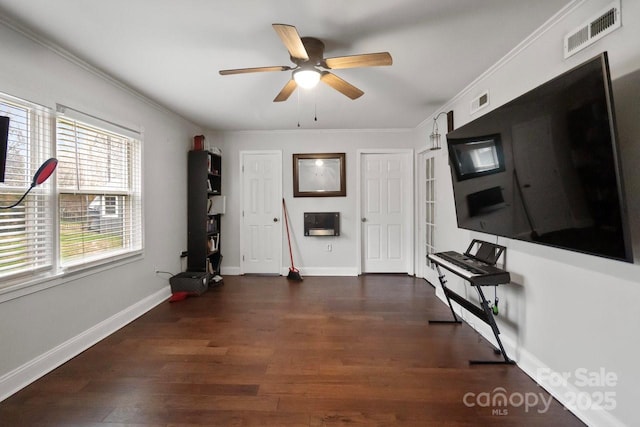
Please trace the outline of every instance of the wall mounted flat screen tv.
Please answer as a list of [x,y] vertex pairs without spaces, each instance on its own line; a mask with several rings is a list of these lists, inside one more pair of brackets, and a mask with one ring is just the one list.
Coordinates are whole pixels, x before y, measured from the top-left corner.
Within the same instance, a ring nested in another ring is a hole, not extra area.
[[549,81],[504,105],[447,134],[447,138],[458,226],[462,228],[629,262],[633,261],[616,130],[607,52]]

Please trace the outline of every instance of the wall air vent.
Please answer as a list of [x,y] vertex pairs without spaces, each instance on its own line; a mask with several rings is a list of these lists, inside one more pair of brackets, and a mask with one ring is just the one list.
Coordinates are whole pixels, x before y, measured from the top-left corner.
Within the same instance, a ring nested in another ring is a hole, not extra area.
[[583,24],[566,35],[564,39],[564,57],[565,59],[594,43],[606,35],[621,27],[621,17],[620,0],[615,0],[596,15]]
[[471,101],[470,106],[470,114],[474,114],[475,113],[479,110],[489,105],[489,92],[485,91]]

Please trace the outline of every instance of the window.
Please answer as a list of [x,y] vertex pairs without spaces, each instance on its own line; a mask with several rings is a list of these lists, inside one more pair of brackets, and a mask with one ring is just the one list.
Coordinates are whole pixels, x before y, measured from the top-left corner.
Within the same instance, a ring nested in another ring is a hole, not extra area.
[[138,140],[71,119],[59,117],[56,122],[58,167],[57,177],[58,189],[58,202],[60,215],[59,230],[60,241],[59,245],[61,266],[67,267],[112,257],[142,249],[141,199],[140,188],[140,144]]
[[[11,209],[0,209],[0,281],[12,277],[29,274],[51,268],[53,260],[53,228],[53,210],[51,204],[51,194],[52,184],[48,182],[34,188],[20,205]],[[0,115],[9,117],[10,121],[5,176],[5,182],[0,184],[0,207],[14,204],[30,186],[33,175],[41,164],[51,155],[50,113],[47,109],[3,95],[0,98]]]
[[139,253],[143,246],[141,178],[141,147],[140,134],[115,125],[87,115],[88,122],[75,120],[83,114],[68,115],[67,107],[58,110],[59,115],[54,119],[49,109],[0,93],[0,115],[10,117],[8,150],[4,184],[0,182],[0,206],[8,206],[17,201],[31,185],[33,175],[44,161],[53,156],[59,160],[54,176],[42,185],[34,187],[22,203],[12,209],[0,209],[0,288],[6,287],[32,280],[91,266]]
[[117,197],[115,196],[104,196],[104,204],[105,208],[104,211],[104,215],[118,216],[117,207]]

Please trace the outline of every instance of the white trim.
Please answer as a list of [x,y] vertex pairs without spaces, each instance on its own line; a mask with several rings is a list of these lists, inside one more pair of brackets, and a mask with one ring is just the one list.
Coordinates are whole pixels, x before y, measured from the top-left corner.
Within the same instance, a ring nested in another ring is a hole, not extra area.
[[222,275],[237,276],[242,274],[241,272],[241,268],[237,266],[221,266],[221,273]]
[[[517,363],[518,367],[534,380],[537,384],[543,388],[564,406],[569,403],[577,403],[575,402],[567,402],[567,396],[577,396],[585,392],[578,389],[568,380],[564,386],[551,383],[547,378],[560,378],[562,374],[554,371],[526,350],[520,349],[519,359]],[[582,421],[589,426],[625,427],[627,425],[609,411],[602,409],[585,409],[573,408],[566,410],[572,413]],[[513,341],[508,338],[503,338],[503,343],[513,345]],[[539,375],[540,370],[544,370],[545,374],[543,378]]]
[[372,133],[376,134],[385,133],[406,133],[415,131],[416,127],[409,128],[376,128],[354,129],[277,129],[255,130],[234,130],[224,131],[225,134],[244,135],[264,135],[265,133],[272,134],[294,134],[298,135],[302,133],[313,134],[333,134],[337,133],[341,134],[348,133]]
[[[359,274],[356,267],[346,266],[344,267],[303,267],[299,269],[300,273],[303,277],[308,276],[358,276]],[[222,267],[221,272],[222,275],[235,276],[242,275],[240,267]],[[289,273],[289,267],[282,267],[280,273],[281,276],[287,276]]]
[[[573,396],[578,396],[582,392],[568,381],[563,384],[552,383],[544,379],[553,378],[561,378],[563,374],[553,370],[543,362],[525,349],[521,348],[511,337],[500,334],[501,340],[508,356],[515,361],[518,367],[540,386],[543,388],[564,406],[573,402],[567,401]],[[616,417],[611,412],[604,410],[574,408],[570,409],[565,406],[566,410],[572,413],[587,425],[594,426],[624,427],[626,424]],[[489,326],[480,321],[476,321],[471,314],[454,303],[454,310],[458,316],[493,345],[496,346],[494,335]],[[436,287],[436,296],[448,307],[446,300],[439,284]],[[539,374],[543,369],[546,374],[542,379]]]
[[[413,149],[358,149],[356,152],[357,156],[356,171],[356,221],[358,225],[356,228],[356,250],[357,262],[356,267],[358,276],[362,274],[362,235],[361,231],[362,227],[359,218],[362,218],[361,204],[362,200],[361,188],[362,158],[363,154],[405,154],[408,158],[408,165],[410,169],[408,183],[411,187],[407,190],[411,196],[411,205],[408,211],[407,223],[409,227],[409,235],[414,236],[415,206],[415,179],[414,168],[415,158]],[[409,250],[407,254],[407,273],[414,276],[415,266],[415,239],[411,238],[407,244]]]
[[102,79],[115,87],[161,112],[175,115],[191,123],[193,122],[185,118],[179,114],[158,103],[150,98],[140,93],[101,70],[92,65],[44,37],[5,15],[0,14],[0,24],[4,25],[8,28],[40,45],[62,58],[90,73]]
[[21,297],[72,281],[88,276],[144,259],[144,252],[140,251],[115,259],[105,260],[105,262],[73,271],[60,271],[53,273],[44,274],[31,279],[26,279],[25,276],[20,276],[11,284],[0,289],[0,303]]
[[147,312],[167,299],[170,295],[170,286],[165,286],[163,288],[79,334],[0,377],[0,402],[53,370]]
[[464,88],[457,94],[442,106],[435,110],[437,112],[432,114],[415,127],[420,128],[428,123],[432,122],[435,115],[440,111],[448,111],[481,82],[505,66],[531,45],[548,31],[588,0],[573,0],[550,18],[504,56]]
[[[354,267],[305,267],[299,269],[300,273],[303,278],[307,276],[358,276],[358,270]],[[286,276],[289,274],[289,268],[283,268],[281,275]]]

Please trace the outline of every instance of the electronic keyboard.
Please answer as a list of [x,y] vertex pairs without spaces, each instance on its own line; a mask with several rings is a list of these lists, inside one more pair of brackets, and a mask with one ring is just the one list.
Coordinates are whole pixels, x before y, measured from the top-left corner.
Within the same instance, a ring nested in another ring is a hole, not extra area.
[[510,282],[510,274],[506,271],[484,262],[465,254],[461,254],[453,251],[441,252],[428,255],[428,259],[467,280],[473,285],[488,285],[490,286],[504,284]]

